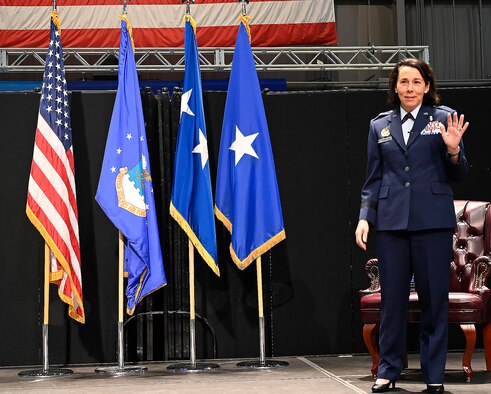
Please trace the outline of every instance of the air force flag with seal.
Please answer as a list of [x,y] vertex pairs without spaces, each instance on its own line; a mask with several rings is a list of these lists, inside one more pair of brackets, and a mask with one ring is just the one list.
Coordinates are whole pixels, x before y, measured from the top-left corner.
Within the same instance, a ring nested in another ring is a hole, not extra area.
[[149,158],[143,115],[141,99],[128,18],[124,15],[121,22],[121,35],[118,70],[118,88],[107,140],[103,162],[96,196],[96,200],[109,218],[125,237],[124,258],[124,270],[128,278],[126,293],[128,314],[133,314],[136,305],[142,298],[166,284],[163,261],[161,250],[153,192]]

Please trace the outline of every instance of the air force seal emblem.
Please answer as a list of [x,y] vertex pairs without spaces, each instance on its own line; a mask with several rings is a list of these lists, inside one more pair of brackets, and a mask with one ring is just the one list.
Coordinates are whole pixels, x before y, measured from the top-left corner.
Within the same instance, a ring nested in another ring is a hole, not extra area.
[[130,170],[126,167],[120,168],[119,172],[116,178],[116,187],[118,199],[118,206],[140,217],[145,217],[146,215],[147,206],[145,200],[144,181],[151,181],[151,177],[148,171],[146,170],[147,164],[145,157],[142,154],[142,160],[138,163]]

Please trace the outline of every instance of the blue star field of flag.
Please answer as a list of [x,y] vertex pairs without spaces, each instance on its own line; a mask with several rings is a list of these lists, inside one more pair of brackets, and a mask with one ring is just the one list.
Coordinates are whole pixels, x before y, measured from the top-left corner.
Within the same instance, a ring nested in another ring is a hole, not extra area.
[[49,46],[47,52],[45,69],[41,93],[40,107],[39,111],[63,144],[67,151],[72,145],[72,140],[68,98],[67,85],[65,74],[63,54],[59,31],[56,25],[51,20],[50,39]]

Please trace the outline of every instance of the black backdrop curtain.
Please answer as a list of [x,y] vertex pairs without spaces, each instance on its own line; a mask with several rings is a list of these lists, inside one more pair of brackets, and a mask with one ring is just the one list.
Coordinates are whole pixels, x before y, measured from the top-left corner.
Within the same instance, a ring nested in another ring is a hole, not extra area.
[[[364,179],[368,121],[386,108],[384,90],[345,90],[322,92],[270,93],[263,95],[273,147],[287,238],[263,256],[263,276],[267,356],[366,352],[362,339],[358,308],[358,290],[368,287],[363,268],[364,262],[374,254],[373,238],[369,244],[369,253],[364,253],[355,247],[353,233],[357,222],[360,189]],[[67,318],[66,307],[58,298],[55,285],[50,288],[50,360],[52,364],[116,362],[117,316],[117,231],[94,200],[115,96],[114,92],[72,92],[70,104],[73,132],[80,231],[84,301],[87,318],[83,326]],[[43,241],[25,215],[26,193],[33,148],[39,98],[37,93],[0,93],[0,113],[3,141],[0,145],[0,166],[3,176],[3,190],[0,196],[0,271],[2,279],[0,310],[0,365],[41,364]],[[159,215],[160,232],[168,285],[144,300],[126,325],[126,361],[189,359],[187,240],[167,213],[173,173],[173,157],[180,113],[180,92],[160,92],[157,96],[146,90],[142,93],[153,180]],[[196,311],[202,319],[197,318],[197,358],[255,357],[259,355],[255,266],[239,271],[228,256],[229,234],[217,221],[221,278],[217,276],[196,256]],[[486,149],[491,145],[491,137],[486,128],[487,100],[491,92],[489,88],[441,89],[443,102],[465,114],[471,125],[465,137],[466,150],[471,166],[469,178],[454,187],[456,199],[489,200],[491,159]],[[220,136],[226,93],[208,92],[204,94],[212,182],[215,182]],[[463,339],[457,328],[450,331],[450,348],[463,348]],[[409,348],[417,351],[417,330],[410,329]]]

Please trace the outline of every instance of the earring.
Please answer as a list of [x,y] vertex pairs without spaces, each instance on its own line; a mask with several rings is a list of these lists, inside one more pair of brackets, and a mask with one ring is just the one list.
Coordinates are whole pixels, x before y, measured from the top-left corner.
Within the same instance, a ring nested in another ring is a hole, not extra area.
[[396,88],[395,91],[396,95],[398,93]]

